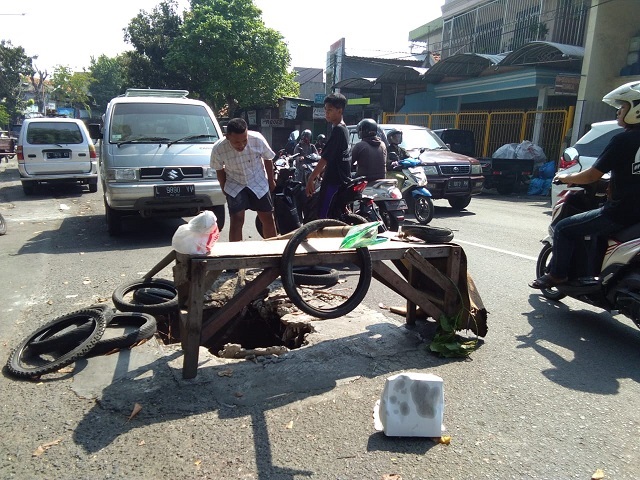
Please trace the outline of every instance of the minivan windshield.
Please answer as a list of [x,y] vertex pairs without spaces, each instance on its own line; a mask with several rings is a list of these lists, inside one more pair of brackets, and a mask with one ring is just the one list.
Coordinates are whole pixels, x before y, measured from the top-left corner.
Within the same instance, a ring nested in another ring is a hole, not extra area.
[[218,133],[210,116],[205,108],[200,105],[188,105],[165,103],[154,104],[138,103],[121,103],[114,106],[108,140],[112,143],[141,143],[174,142],[179,140],[183,143],[213,143],[219,139]]
[[[402,131],[402,143],[399,145],[406,150],[423,149],[433,150],[438,149],[449,150],[439,137],[430,130],[423,128],[397,128]],[[385,129],[385,136],[389,130]]]

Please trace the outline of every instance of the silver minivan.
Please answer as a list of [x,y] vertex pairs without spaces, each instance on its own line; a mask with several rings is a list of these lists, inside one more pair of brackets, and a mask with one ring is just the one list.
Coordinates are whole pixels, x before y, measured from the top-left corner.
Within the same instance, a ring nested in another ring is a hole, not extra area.
[[104,195],[105,215],[109,233],[114,236],[121,232],[123,215],[140,215],[144,217],[163,216],[192,216],[205,209],[212,210],[217,217],[219,229],[225,224],[225,199],[214,169],[210,167],[210,154],[214,143],[222,137],[222,132],[213,112],[204,102],[186,98],[189,92],[182,90],[163,90],[129,89],[125,94],[111,100],[104,116],[100,146],[99,169]]
[[96,192],[98,179],[96,156],[96,151],[85,124],[81,120],[62,117],[25,118],[19,136],[16,150],[18,161],[18,168],[24,193],[30,195],[34,193],[35,186],[39,183],[78,183],[88,185],[90,192]]

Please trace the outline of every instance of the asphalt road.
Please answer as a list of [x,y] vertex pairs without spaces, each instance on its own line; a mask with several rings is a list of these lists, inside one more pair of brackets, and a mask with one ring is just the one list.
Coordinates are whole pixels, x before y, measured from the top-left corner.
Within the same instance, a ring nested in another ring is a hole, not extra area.
[[[549,302],[526,285],[535,275],[535,262],[550,216],[547,198],[486,196],[475,197],[466,211],[456,212],[438,200],[433,225],[450,227],[467,255],[468,265],[489,314],[489,334],[469,360],[444,360],[428,354],[424,343],[402,326],[402,320],[379,306],[400,304],[404,301],[374,281],[361,312],[342,320],[318,323],[318,340],[279,362],[219,364],[212,358],[202,365],[196,382],[179,379],[179,350],[145,345],[117,358],[118,374],[112,372],[101,357],[78,362],[72,371],[36,382],[0,377],[0,454],[0,478],[37,479],[158,479],[224,478],[235,479],[381,479],[395,473],[403,479],[524,479],[589,479],[600,468],[608,479],[640,479],[640,372],[640,331],[625,317],[613,316],[571,299],[558,303]],[[82,193],[78,188],[44,189],[31,198],[23,196],[14,163],[0,163],[0,211],[7,220],[8,234],[0,237],[0,356],[3,363],[14,345],[34,328],[56,316],[107,298],[121,282],[142,276],[169,251],[172,234],[184,219],[132,220],[121,238],[107,236],[101,193]],[[430,372],[444,378],[446,426],[451,445],[440,445],[429,439],[388,438],[373,429],[372,409],[389,375],[404,371]],[[134,403],[142,404],[142,412],[128,421]],[[159,275],[172,278],[169,267]]]

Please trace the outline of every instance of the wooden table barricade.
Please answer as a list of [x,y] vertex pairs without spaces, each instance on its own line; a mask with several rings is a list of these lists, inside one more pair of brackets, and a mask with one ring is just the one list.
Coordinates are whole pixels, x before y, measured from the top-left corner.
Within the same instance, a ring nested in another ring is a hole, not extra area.
[[[197,374],[199,347],[224,327],[280,275],[280,259],[288,240],[279,238],[267,241],[219,242],[215,244],[210,254],[205,256],[185,255],[172,251],[144,277],[150,278],[175,260],[173,271],[180,311],[182,349],[184,353],[183,379],[194,378]],[[462,248],[454,243],[432,244],[392,240],[369,247],[372,260],[373,277],[407,299],[406,324],[415,324],[417,308],[430,317],[437,319],[442,315],[455,316],[460,310],[464,311],[462,330],[469,329],[482,338],[487,334],[487,314],[473,281],[467,273],[466,257]],[[223,270],[244,268],[262,269],[261,273],[246,285],[203,324],[204,295]],[[294,265],[318,265],[356,262],[356,254],[354,249],[338,249],[342,237],[310,238],[297,248]],[[392,262],[400,273],[390,267],[386,261]]]

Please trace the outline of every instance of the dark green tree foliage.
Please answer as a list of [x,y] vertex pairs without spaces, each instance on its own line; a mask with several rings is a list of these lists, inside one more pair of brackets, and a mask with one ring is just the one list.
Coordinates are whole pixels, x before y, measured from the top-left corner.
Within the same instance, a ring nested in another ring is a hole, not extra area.
[[13,119],[17,118],[19,113],[26,107],[22,95],[24,88],[22,84],[23,77],[27,76],[33,71],[32,62],[32,57],[27,56],[23,47],[13,47],[11,42],[2,40],[0,43],[0,102],[4,103],[8,115]]
[[249,0],[192,0],[192,10],[186,13],[181,36],[174,40],[168,61],[175,71],[188,72],[192,89],[217,110],[227,105],[231,116],[237,107],[273,106],[280,97],[298,95],[299,87],[293,80],[296,73],[287,71],[290,60],[289,52],[281,34],[265,26],[261,17],[261,11]]
[[95,104],[95,109],[94,113],[105,113],[108,102],[113,98],[123,93],[125,70],[122,56],[111,58],[101,54],[97,59],[91,57],[90,73],[93,80],[90,88]]
[[149,13],[143,10],[135,17],[124,30],[124,39],[134,47],[133,51],[123,52],[123,63],[125,67],[126,81],[127,86],[138,88],[184,88],[185,76],[168,68],[165,62],[167,56],[175,39],[179,36],[183,18],[177,13],[177,2],[173,0],[163,0]]

